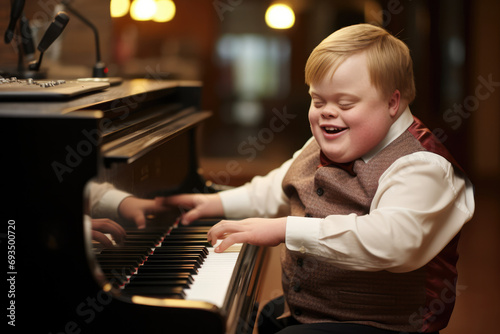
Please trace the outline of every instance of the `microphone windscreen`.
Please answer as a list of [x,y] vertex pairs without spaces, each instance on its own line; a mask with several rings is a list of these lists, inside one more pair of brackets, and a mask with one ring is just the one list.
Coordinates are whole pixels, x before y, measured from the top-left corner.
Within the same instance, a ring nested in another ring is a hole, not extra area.
[[61,11],[57,14],[55,18],[52,22],[43,36],[37,48],[41,52],[45,52],[50,45],[57,39],[62,32],[69,21],[69,17],[66,13]]

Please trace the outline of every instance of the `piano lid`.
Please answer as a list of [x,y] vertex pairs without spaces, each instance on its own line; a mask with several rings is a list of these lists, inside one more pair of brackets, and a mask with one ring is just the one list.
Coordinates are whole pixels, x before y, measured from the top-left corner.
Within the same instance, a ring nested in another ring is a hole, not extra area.
[[170,95],[174,94],[179,102],[185,107],[193,106],[199,108],[201,90],[202,84],[198,81],[177,81],[142,79],[125,80],[121,85],[111,87],[105,90],[96,92],[91,92],[66,101],[51,101],[47,102],[33,101],[20,102],[10,101],[0,101],[0,117],[51,117],[70,114],[67,117],[86,115],[73,112],[83,110],[100,110],[105,112],[105,117],[109,119],[114,119],[118,117],[124,117],[124,111],[131,113],[141,109],[142,104],[152,101],[159,101],[172,99]]

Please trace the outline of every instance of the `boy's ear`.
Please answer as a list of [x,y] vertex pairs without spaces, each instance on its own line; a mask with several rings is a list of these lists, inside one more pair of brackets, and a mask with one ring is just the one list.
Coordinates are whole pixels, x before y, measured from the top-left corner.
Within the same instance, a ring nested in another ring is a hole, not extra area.
[[390,97],[389,102],[389,111],[391,116],[394,117],[396,116],[399,110],[401,99],[401,95],[400,91],[396,89]]

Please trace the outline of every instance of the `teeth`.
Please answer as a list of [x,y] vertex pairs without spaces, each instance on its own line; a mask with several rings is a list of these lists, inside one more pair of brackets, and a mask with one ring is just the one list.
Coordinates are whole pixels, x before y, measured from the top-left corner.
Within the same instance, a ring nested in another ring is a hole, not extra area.
[[331,127],[324,127],[325,131],[328,133],[336,133],[340,132],[344,130],[343,128]]

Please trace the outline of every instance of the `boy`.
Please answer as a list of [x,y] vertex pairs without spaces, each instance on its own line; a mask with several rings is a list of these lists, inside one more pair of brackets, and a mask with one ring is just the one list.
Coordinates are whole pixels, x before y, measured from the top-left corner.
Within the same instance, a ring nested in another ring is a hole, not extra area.
[[242,187],[211,195],[181,195],[159,200],[165,204],[190,208],[181,221],[186,224],[202,216],[225,216],[229,218],[258,217],[280,217],[276,218],[251,218],[238,221],[221,221],[208,232],[208,239],[213,244],[219,239],[224,239],[216,251],[221,252],[233,243],[242,242],[265,246],[286,245],[281,259],[285,300],[297,325],[284,328],[283,333],[327,332],[332,333],[360,333],[437,332],[446,326],[454,306],[458,235],[463,225],[471,219],[474,209],[472,186],[443,146],[411,113],[408,107],[415,95],[411,57],[407,46],[381,28],[366,24],[361,24],[340,29],[325,39],[313,50],[306,64],[305,75],[312,101],[309,112],[309,120],[313,136],[293,158],[264,177],[257,177]]

